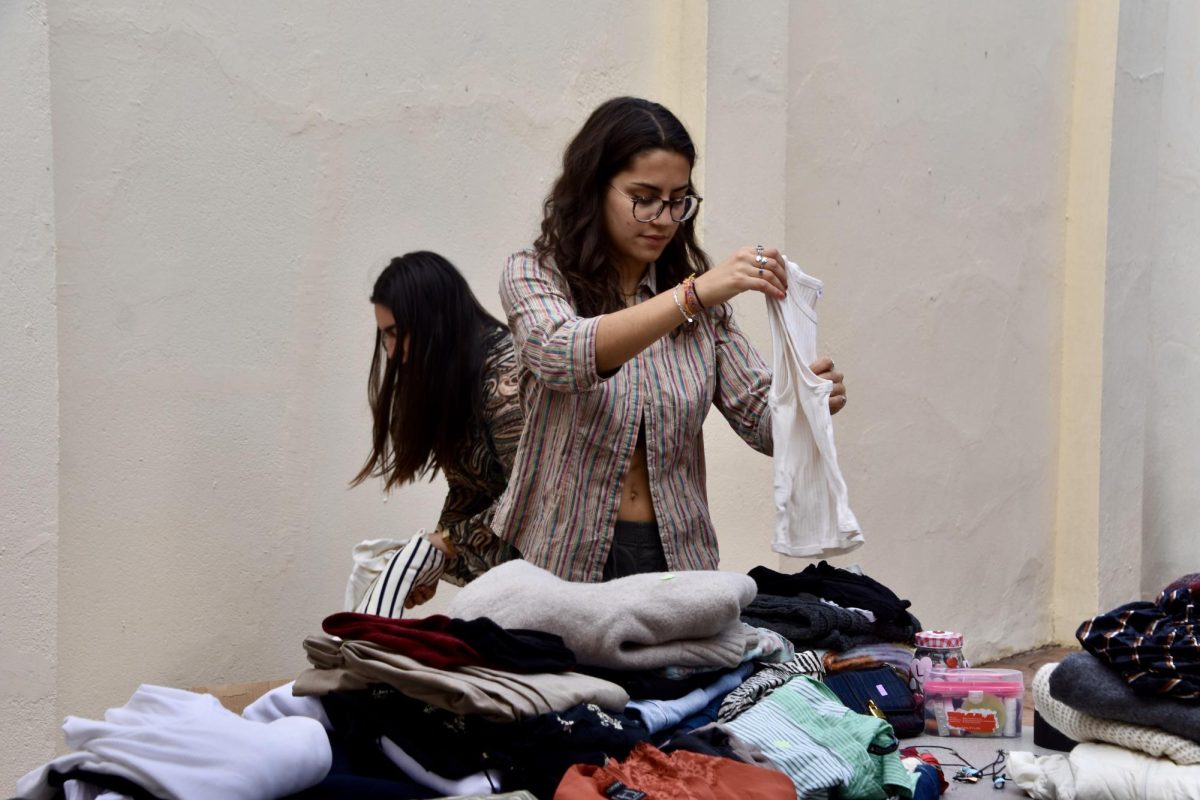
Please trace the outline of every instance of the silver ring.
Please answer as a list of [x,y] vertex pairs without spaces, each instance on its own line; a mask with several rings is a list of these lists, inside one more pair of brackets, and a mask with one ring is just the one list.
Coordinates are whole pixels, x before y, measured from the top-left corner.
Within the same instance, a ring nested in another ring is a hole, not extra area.
[[767,259],[761,254],[755,255],[755,262],[761,266],[767,264]]
[[760,243],[755,245],[755,251],[758,256],[762,255],[764,251],[764,246]]
[[758,270],[758,274],[760,278],[763,276],[764,272],[763,268],[760,267]]

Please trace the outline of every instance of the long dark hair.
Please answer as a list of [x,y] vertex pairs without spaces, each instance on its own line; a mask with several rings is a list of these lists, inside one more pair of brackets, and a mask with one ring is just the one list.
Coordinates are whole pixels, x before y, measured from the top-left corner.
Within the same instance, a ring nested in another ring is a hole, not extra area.
[[[541,234],[533,246],[538,259],[550,259],[567,281],[577,312],[584,316],[595,316],[624,308],[605,223],[603,199],[613,177],[627,168],[638,154],[659,148],[681,154],[694,168],[697,150],[682,123],[664,106],[641,98],[619,97],[604,102],[591,115],[563,153],[563,170],[544,202]],[[695,239],[695,217],[681,224],[658,260],[656,280],[659,289],[678,283],[693,272],[700,274],[708,268],[708,258]]]
[[[482,423],[482,389],[484,362],[489,347],[507,328],[480,305],[460,272],[447,260],[434,252],[416,251],[393,259],[377,279],[369,301],[387,307],[395,317],[396,333],[395,357],[387,358],[382,333],[377,329],[368,385],[368,395],[374,419],[371,454],[350,485],[356,485],[373,476],[384,476],[385,490],[428,475],[431,479],[439,469],[461,467],[466,441],[474,428]],[[403,357],[405,339],[409,342],[407,358]]]

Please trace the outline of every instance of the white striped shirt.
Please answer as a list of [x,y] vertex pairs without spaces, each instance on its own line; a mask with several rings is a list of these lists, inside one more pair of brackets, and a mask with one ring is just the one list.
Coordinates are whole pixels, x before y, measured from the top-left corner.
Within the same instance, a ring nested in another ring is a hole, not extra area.
[[[595,336],[599,317],[583,318],[576,313],[563,275],[526,250],[509,258],[501,279],[500,294],[516,348],[525,423],[508,487],[498,504],[493,524],[496,533],[514,544],[525,559],[570,581],[599,581],[609,551],[620,500],[620,490],[644,419],[650,490],[668,567],[673,570],[717,568],[717,542],[707,504],[702,426],[710,407],[715,405],[741,437],[760,453],[772,453],[772,429],[767,397],[771,381],[770,370],[734,322],[728,309],[702,314],[693,327],[660,338],[605,379],[596,370]],[[656,295],[654,269],[649,269],[638,288],[637,303]]]

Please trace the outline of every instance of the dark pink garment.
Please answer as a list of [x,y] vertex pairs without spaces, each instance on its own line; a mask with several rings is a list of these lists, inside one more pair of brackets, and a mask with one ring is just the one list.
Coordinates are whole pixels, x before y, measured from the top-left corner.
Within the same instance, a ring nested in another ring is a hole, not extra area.
[[321,625],[326,633],[347,640],[368,641],[437,669],[452,669],[464,666],[488,666],[486,659],[466,642],[447,632],[451,619],[443,615],[434,615],[422,618],[400,619],[350,612],[340,612],[327,617]]

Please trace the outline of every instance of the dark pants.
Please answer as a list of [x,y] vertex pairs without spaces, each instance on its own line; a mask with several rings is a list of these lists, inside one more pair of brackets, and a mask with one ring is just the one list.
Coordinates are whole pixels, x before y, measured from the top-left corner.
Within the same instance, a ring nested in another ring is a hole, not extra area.
[[667,571],[667,564],[656,522],[640,522],[616,521],[611,550],[603,569],[602,580],[606,581],[635,574]]

